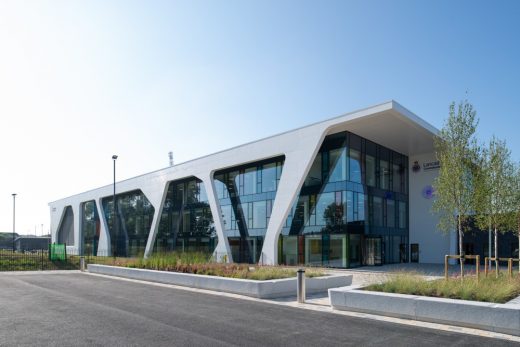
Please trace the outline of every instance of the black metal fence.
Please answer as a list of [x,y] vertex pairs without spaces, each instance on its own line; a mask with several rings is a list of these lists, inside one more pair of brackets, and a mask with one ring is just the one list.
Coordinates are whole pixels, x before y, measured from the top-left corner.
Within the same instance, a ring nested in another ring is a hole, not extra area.
[[[11,271],[29,271],[52,270],[80,270],[80,255],[67,253],[62,257],[58,257],[62,260],[51,260],[49,253],[49,249],[42,249],[27,251],[14,251],[10,249],[0,249],[0,272]],[[85,254],[84,259],[85,265],[93,263],[112,265],[117,265],[118,259],[98,251],[97,255]],[[57,257],[51,257],[56,259]]]
[[55,260],[51,261],[49,258],[49,249],[39,249],[41,250],[36,250],[20,252],[9,250],[0,250],[0,271],[28,271],[51,270],[68,270],[79,269],[79,257],[71,256],[68,257],[64,260]]

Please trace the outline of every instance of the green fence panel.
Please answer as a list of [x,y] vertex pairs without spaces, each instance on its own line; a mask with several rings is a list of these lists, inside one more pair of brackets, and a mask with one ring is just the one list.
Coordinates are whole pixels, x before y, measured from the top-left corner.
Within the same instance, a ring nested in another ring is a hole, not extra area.
[[67,260],[66,249],[66,244],[58,244],[54,243],[49,245],[49,259],[52,261],[58,260],[62,261],[66,261]]

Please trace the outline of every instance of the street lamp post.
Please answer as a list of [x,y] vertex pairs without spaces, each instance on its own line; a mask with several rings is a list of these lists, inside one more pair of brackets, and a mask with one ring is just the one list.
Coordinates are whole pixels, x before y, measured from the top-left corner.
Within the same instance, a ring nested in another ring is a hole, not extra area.
[[13,233],[12,242],[13,252],[15,252],[15,199],[17,194],[15,193],[12,194],[13,198]]
[[111,242],[115,245],[114,246],[112,250],[112,253],[114,257],[117,255],[117,246],[118,248],[117,241],[118,235],[116,229],[116,213],[117,209],[116,204],[116,161],[118,157],[117,155],[113,155],[112,157],[113,161],[113,208],[112,227],[115,239],[115,242]]

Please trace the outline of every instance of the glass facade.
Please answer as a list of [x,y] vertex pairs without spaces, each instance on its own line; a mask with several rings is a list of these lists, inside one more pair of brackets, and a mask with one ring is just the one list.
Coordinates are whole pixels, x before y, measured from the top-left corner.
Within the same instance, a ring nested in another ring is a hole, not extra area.
[[195,251],[212,253],[217,245],[217,236],[204,184],[198,178],[193,177],[179,181],[169,182],[167,193],[160,218],[158,233],[155,240],[153,252],[184,251]]
[[100,229],[100,222],[96,204],[94,200],[82,203],[82,225],[81,229],[82,233],[82,238],[81,255],[92,255],[96,257],[99,243]]
[[290,265],[303,264],[336,267],[353,267],[363,265],[374,265],[407,261],[408,227],[407,157],[349,132],[343,132],[326,137],[312,165],[297,199],[288,217],[279,242],[280,263]]
[[116,213],[114,216],[113,201],[113,197],[106,197],[102,199],[102,204],[110,235],[112,251],[112,255],[123,257],[143,256],[148,238],[155,210],[144,194],[139,190],[116,195]]
[[234,262],[255,263],[261,261],[261,252],[265,235],[284,162],[284,157],[278,157],[216,172],[214,176],[214,181],[217,197],[220,204],[224,227],[224,235],[228,239]]

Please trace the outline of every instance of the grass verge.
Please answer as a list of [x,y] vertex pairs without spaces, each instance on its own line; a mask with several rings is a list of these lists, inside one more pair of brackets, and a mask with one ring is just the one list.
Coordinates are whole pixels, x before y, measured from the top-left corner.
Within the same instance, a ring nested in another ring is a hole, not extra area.
[[497,279],[494,274],[487,277],[481,276],[477,283],[476,277],[465,277],[463,281],[456,277],[450,278],[447,280],[441,279],[428,281],[421,276],[416,274],[406,273],[401,273],[393,276],[385,283],[369,285],[364,290],[403,294],[419,295],[424,296],[457,299],[497,303],[505,303],[519,296],[520,294],[520,276],[516,276],[511,279],[505,274],[500,274]]

